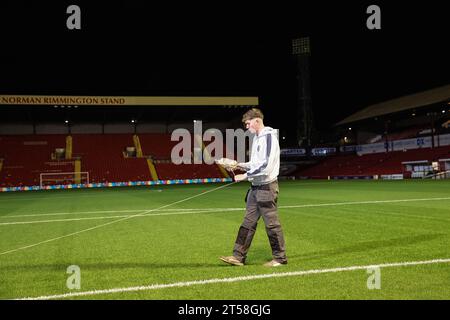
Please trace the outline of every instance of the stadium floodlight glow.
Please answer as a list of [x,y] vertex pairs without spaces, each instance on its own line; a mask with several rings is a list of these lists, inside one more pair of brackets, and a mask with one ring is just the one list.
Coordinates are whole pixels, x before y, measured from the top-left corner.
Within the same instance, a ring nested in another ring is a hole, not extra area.
[[67,124],[70,122],[67,120],[65,120],[64,123]]
[[135,123],[137,121],[133,119],[132,118],[131,123]]
[[304,37],[300,38],[294,39],[292,41],[292,54],[295,55],[308,55],[311,53],[310,50],[310,41],[309,37]]

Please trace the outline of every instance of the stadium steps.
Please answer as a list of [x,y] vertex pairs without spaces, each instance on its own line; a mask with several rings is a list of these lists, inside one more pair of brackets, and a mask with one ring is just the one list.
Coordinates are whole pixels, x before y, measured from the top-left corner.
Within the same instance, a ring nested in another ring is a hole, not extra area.
[[75,184],[80,184],[81,182],[81,161],[80,159],[76,159],[74,162],[75,180]]
[[136,149],[136,155],[138,158],[142,158],[143,156],[142,148],[141,145],[140,140],[138,135],[133,135],[133,139],[134,145]]
[[228,173],[224,168],[217,164],[216,165],[217,167],[221,173],[224,178],[230,178],[230,177]]
[[72,153],[73,147],[72,138],[71,136],[67,136],[66,139],[65,157],[65,159],[72,159]]
[[152,160],[151,159],[147,159],[147,162],[150,173],[151,176],[153,181],[155,181],[159,180],[157,172],[154,164]]
[[[152,158],[147,158],[149,159],[146,159],[147,164],[152,180],[155,181],[159,180],[158,176],[157,171],[154,164]],[[140,139],[138,135],[133,135],[133,139],[134,145],[136,149],[136,155],[139,159],[144,157],[142,147],[140,141]]]

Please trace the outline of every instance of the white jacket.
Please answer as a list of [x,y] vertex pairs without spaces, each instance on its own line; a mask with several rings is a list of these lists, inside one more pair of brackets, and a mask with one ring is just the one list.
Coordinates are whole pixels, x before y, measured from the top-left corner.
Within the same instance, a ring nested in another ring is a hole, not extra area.
[[251,150],[250,161],[245,163],[241,163],[238,165],[247,171],[245,174],[252,185],[263,185],[274,181],[278,178],[280,163],[280,148],[276,130],[270,127],[264,127],[259,134],[254,136]]

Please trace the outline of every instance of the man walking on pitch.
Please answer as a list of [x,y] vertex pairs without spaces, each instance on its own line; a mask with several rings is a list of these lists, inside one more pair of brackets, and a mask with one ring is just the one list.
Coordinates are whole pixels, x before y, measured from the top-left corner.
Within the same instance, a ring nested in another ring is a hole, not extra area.
[[280,159],[280,149],[276,132],[273,128],[264,126],[263,119],[264,117],[260,109],[254,108],[243,114],[242,121],[250,132],[255,134],[253,140],[250,161],[245,163],[238,163],[234,160],[222,159],[225,168],[230,169],[239,168],[247,172],[235,176],[235,181],[240,181],[247,180],[251,182],[251,187],[247,193],[246,200],[246,213],[244,220],[239,229],[234,247],[232,256],[220,257],[221,260],[228,264],[240,266],[244,265],[250,245],[256,230],[258,220],[262,216],[265,224],[266,230],[272,250],[273,260],[263,265],[270,267],[275,267],[283,264],[287,264],[287,259],[285,251],[285,243],[283,234],[277,211],[277,202],[279,190],[277,178],[279,173]]

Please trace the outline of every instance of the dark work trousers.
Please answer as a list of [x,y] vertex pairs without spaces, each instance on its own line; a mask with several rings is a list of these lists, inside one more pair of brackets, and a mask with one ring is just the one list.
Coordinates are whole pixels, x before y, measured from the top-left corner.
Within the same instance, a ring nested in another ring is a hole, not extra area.
[[246,213],[244,220],[239,229],[233,252],[234,256],[244,263],[254,235],[256,231],[258,220],[262,216],[265,224],[266,230],[272,250],[273,259],[282,263],[287,262],[284,237],[278,215],[277,208],[277,203],[279,190],[277,181],[261,186],[252,186],[249,190],[246,197]]

